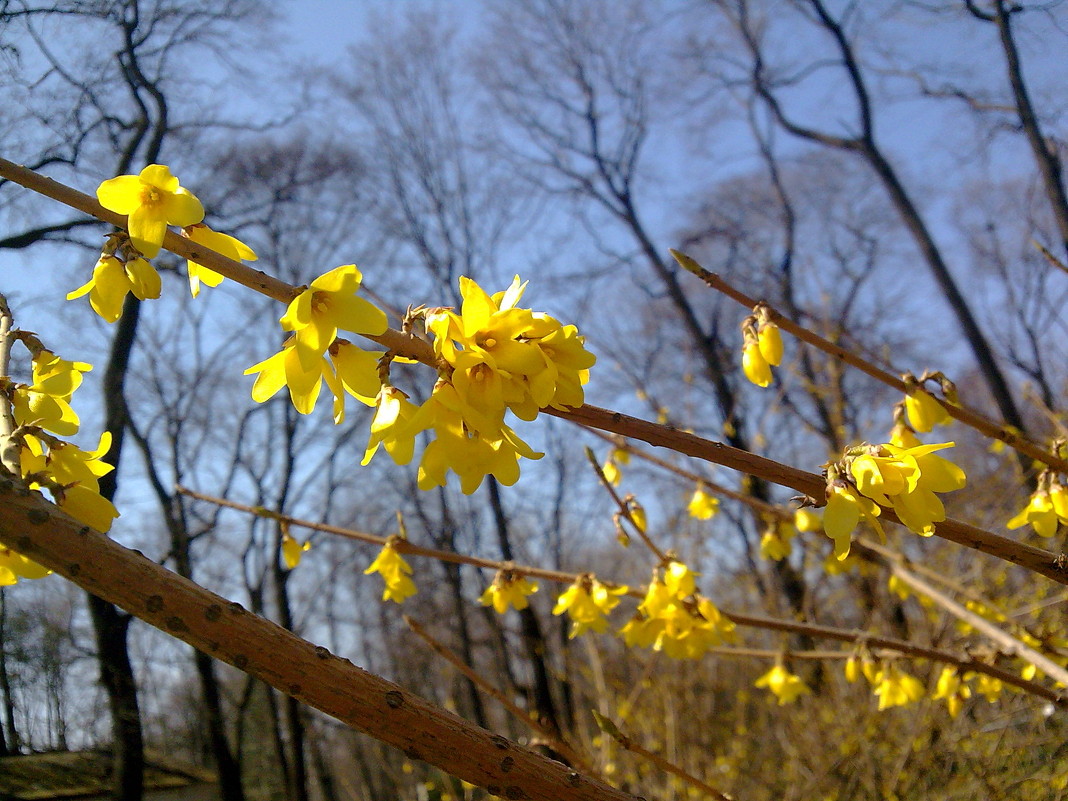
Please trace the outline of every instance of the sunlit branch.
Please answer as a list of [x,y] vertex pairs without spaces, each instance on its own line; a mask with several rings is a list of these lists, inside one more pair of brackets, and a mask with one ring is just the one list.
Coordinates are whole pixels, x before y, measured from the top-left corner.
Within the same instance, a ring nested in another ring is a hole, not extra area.
[[[693,258],[672,249],[672,254],[682,267],[700,279],[708,286],[750,310],[760,301],[769,311],[769,319],[788,333],[890,387],[904,394],[907,387],[902,379],[878,367],[862,357],[800,325],[763,301],[749,296],[731,285],[720,276],[703,268]],[[943,407],[951,417],[973,428],[988,437],[1005,443],[1019,452],[1062,472],[1068,472],[1068,461],[1045,450],[1010,428],[992,421],[968,407],[953,404],[932,394],[931,397]]]
[[[825,483],[821,477],[722,443],[708,440],[670,427],[589,405],[571,410],[543,409],[545,413],[670,449],[680,453],[720,464],[793,489],[820,503],[824,499]],[[1059,555],[1009,539],[959,521],[947,520],[937,524],[934,535],[1014,563],[1063,584],[1068,584],[1068,555]],[[297,288],[195,244],[185,238],[168,231],[164,243],[165,248],[277,300],[288,302],[299,292]],[[0,176],[120,227],[125,228],[126,217],[103,210],[95,199],[0,157]],[[431,346],[427,341],[389,328],[383,335],[368,338],[399,354],[432,365],[437,362]],[[704,279],[708,276],[721,281],[688,258],[673,251],[686,267]],[[773,312],[771,317],[784,329],[799,336],[804,330]],[[884,508],[883,518],[899,523],[893,510]],[[1022,440],[1009,432],[1006,442],[1012,444]],[[751,300],[731,288],[732,295]]]
[[312,643],[178,575],[71,518],[16,480],[0,477],[0,544],[10,547],[157,628],[261,680],[284,693],[408,754],[498,795],[553,801],[635,801],[634,797],[466,721]]

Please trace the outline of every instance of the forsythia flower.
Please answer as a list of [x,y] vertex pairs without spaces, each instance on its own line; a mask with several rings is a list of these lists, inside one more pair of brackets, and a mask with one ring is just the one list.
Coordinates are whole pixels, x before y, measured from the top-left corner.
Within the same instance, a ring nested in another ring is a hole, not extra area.
[[691,498],[688,505],[688,512],[691,517],[701,520],[706,520],[710,519],[716,515],[719,509],[720,502],[718,498],[707,493],[703,485],[698,485]]
[[179,185],[179,181],[165,165],[152,164],[144,168],[139,175],[124,175],[103,182],[97,189],[97,198],[103,207],[119,214],[129,215],[128,227],[132,244],[147,258],[155,257],[161,248],[168,225],[190,226],[200,222],[204,215],[203,207],[196,197]]
[[[322,379],[336,383],[336,377],[327,360],[320,355],[310,366],[305,366],[298,357],[294,338],[290,337],[284,344],[282,350],[245,370],[244,375],[258,374],[251,390],[251,397],[258,403],[262,403],[272,397],[284,386],[288,387],[292,403],[300,414],[310,414],[313,410],[320,391]],[[342,391],[336,388],[335,395]]]
[[772,373],[768,362],[762,353],[759,344],[756,340],[750,340],[743,346],[742,367],[746,378],[752,383],[764,389],[772,383]]
[[412,460],[416,433],[409,424],[419,408],[409,401],[406,394],[392,386],[382,386],[376,400],[376,410],[370,426],[370,436],[361,465],[367,465],[380,446],[384,446],[387,452],[397,465],[406,465]]
[[282,551],[283,560],[289,570],[292,570],[299,565],[303,553],[311,549],[311,543],[306,541],[302,543],[298,541],[287,532],[283,532]]
[[460,313],[447,309],[436,309],[426,315],[426,328],[434,337],[435,352],[455,368],[452,381],[464,402],[492,419],[501,420],[506,406],[522,420],[534,420],[541,408],[580,407],[584,402],[583,385],[588,381],[589,369],[597,360],[584,346],[584,339],[573,325],[564,325],[550,315],[516,307],[527,285],[516,276],[508,289],[490,296],[473,280],[463,275],[459,280],[462,302]]
[[875,680],[876,687],[874,691],[879,698],[878,709],[881,711],[894,706],[904,706],[919,700],[923,697],[925,690],[923,685],[918,679],[899,669],[894,664],[889,664],[879,671]]
[[782,665],[778,664],[754,682],[757,688],[768,688],[778,699],[778,705],[782,706],[793,702],[802,695],[812,692],[798,676],[790,673]]
[[759,326],[757,334],[757,340],[760,352],[766,362],[771,366],[778,366],[781,362],[783,355],[783,344],[779,327],[775,323],[767,322]]
[[984,696],[988,702],[992,704],[997,702],[1004,687],[1002,680],[984,673],[969,673],[964,676],[965,680],[975,678],[975,689],[977,693]]
[[877,504],[862,495],[851,485],[840,479],[832,479],[830,470],[828,474],[827,502],[824,513],[823,526],[825,532],[834,542],[835,557],[841,562],[849,555],[852,533],[862,516],[874,528],[882,535],[883,531],[877,518],[881,513]]
[[[184,234],[191,240],[235,261],[254,261],[258,258],[253,250],[235,237],[215,231],[201,223],[184,228]],[[210,287],[216,287],[224,280],[222,275],[189,259],[187,263],[187,272],[191,293],[194,298],[199,295],[201,283]]]
[[760,547],[761,556],[769,560],[780,561],[792,554],[792,538],[794,534],[794,528],[788,524],[782,523],[768,527],[762,536]]
[[794,525],[798,531],[810,533],[821,531],[823,527],[822,519],[820,515],[816,510],[809,508],[799,508],[794,515]]
[[619,596],[627,593],[629,589],[625,586],[610,588],[600,582],[591,574],[584,574],[559,596],[552,612],[555,616],[566,612],[572,621],[572,628],[568,638],[574,638],[589,630],[604,632],[607,626],[606,615],[620,603]]
[[48,446],[47,453],[41,439],[27,435],[20,456],[20,470],[32,489],[48,488],[56,503],[64,512],[101,533],[107,533],[113,520],[120,515],[111,502],[99,494],[99,478],[114,469],[100,460],[111,447],[111,434],[105,431],[101,436],[96,450],[88,453],[69,443],[56,442]]
[[17,425],[34,425],[63,436],[69,436],[78,432],[79,418],[70,405],[71,395],[82,383],[82,374],[91,370],[93,366],[82,362],[72,362],[58,357],[52,352],[42,349],[33,357],[32,376],[33,383],[29,387],[16,386],[13,396],[13,411]]
[[510,605],[517,610],[526,609],[529,604],[526,597],[538,591],[538,586],[523,576],[518,575],[509,570],[500,570],[496,575],[492,583],[480,597],[480,603],[484,606],[492,606],[498,614],[504,614]]
[[918,385],[909,385],[905,399],[905,409],[910,423],[915,430],[921,432],[930,432],[935,425],[944,425],[952,422],[952,418],[943,406],[926,390]]
[[[862,514],[882,535],[881,527],[876,520],[881,505],[891,507],[904,525],[924,537],[934,533],[934,524],[945,519],[945,509],[937,494],[965,487],[966,477],[960,467],[932,452],[954,446],[950,443],[902,446],[891,443],[879,445],[866,445],[850,449],[841,461],[828,466],[827,508],[824,517],[824,530],[836,543],[836,555],[842,559],[848,552],[849,536]],[[902,425],[894,429],[899,436],[908,433]]]
[[961,679],[956,666],[946,665],[941,672],[936,687],[936,692],[932,695],[933,699],[946,701],[948,711],[951,717],[955,718],[959,715],[964,701],[972,695],[971,689]]
[[1059,521],[1068,522],[1057,514],[1051,492],[1045,489],[1038,489],[1030,496],[1027,506],[1022,510],[1007,523],[1007,527],[1011,530],[1019,528],[1029,524],[1038,535],[1048,538],[1056,534]]
[[505,486],[512,486],[519,478],[519,456],[534,459],[540,458],[543,454],[534,451],[508,426],[485,417],[465,403],[453,385],[447,381],[439,380],[430,396],[408,422],[412,433],[433,428],[436,438],[425,448],[418,471],[418,486],[425,490],[445,485],[450,469],[460,477],[462,493],[471,494],[479,487],[485,475],[492,475]]
[[92,309],[107,322],[115,323],[121,315],[122,308],[126,295],[131,292],[140,300],[155,299],[161,295],[161,280],[154,267],[143,258],[134,258],[124,263],[113,255],[102,255],[98,261],[91,279],[84,285],[66,295],[68,301],[89,294]]
[[20,578],[31,579],[39,579],[51,574],[51,571],[16,552],[0,545],[0,587],[13,585],[17,583]]
[[356,294],[363,277],[354,264],[336,268],[315,279],[308,288],[291,301],[286,312],[280,319],[283,330],[295,332],[295,354],[304,370],[312,371],[320,358],[327,350],[336,337],[339,328],[359,334],[380,335],[387,330],[386,316],[381,310]]
[[696,594],[695,573],[682,562],[671,560],[664,569],[664,576],[654,575],[636,615],[619,632],[628,646],[651,647],[677,659],[696,659],[705,654],[709,649],[734,639],[734,623],[728,619],[707,599]]
[[369,567],[364,572],[365,576],[377,572],[381,575],[385,583],[382,599],[394,601],[400,603],[416,593],[417,589],[410,577],[412,570],[408,564],[392,545],[387,543]]

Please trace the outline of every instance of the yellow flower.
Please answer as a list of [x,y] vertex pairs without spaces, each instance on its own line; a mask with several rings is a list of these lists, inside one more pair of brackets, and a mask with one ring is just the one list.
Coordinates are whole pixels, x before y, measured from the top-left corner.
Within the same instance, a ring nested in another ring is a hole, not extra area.
[[783,355],[783,343],[779,327],[775,323],[767,322],[758,328],[757,339],[760,353],[769,366],[778,366],[781,362]]
[[1050,500],[1055,513],[1062,523],[1068,524],[1068,488],[1057,481],[1053,481],[1050,486],[1049,490]]
[[[202,222],[185,228],[183,233],[191,240],[233,260],[255,261],[258,257],[253,250],[241,241],[229,235],[214,231]],[[224,276],[191,260],[187,260],[187,271],[191,294],[194,298],[198,296],[201,282],[210,287],[217,287],[222,281]]]
[[538,590],[538,586],[525,577],[508,570],[500,570],[496,575],[492,583],[480,597],[480,603],[484,606],[492,606],[498,614],[504,614],[510,605],[517,610],[526,609],[529,605],[527,597]]
[[287,532],[283,532],[282,551],[283,560],[288,569],[292,570],[299,565],[303,553],[311,549],[311,543],[307,541],[302,543],[298,541]]
[[909,385],[905,400],[905,409],[910,423],[917,432],[930,432],[935,425],[949,424],[953,420],[944,407],[928,392],[918,385]]
[[904,706],[919,700],[924,696],[925,689],[923,685],[918,679],[899,669],[894,664],[888,664],[876,676],[874,694],[879,697],[878,709],[881,711],[894,706]]
[[17,583],[20,578],[31,579],[39,579],[51,574],[51,571],[16,552],[0,545],[0,587],[13,585]]
[[996,703],[1004,687],[1002,680],[984,673],[970,673],[965,675],[965,680],[975,678],[975,689],[977,693],[984,696],[988,703]]
[[566,612],[573,624],[568,637],[573,638],[589,630],[604,632],[607,626],[607,614],[618,605],[620,596],[628,592],[626,585],[610,588],[600,582],[591,574],[584,574],[559,596],[552,612],[556,616]]
[[799,508],[794,515],[794,524],[798,531],[811,533],[821,531],[823,527],[823,523],[820,513],[814,509],[807,508]]
[[412,570],[408,564],[392,545],[386,544],[372,563],[364,572],[365,576],[377,572],[381,575],[385,583],[382,599],[401,603],[416,593],[417,589],[410,577]]
[[889,443],[876,446],[868,446],[867,451],[858,454],[849,459],[849,470],[856,486],[862,494],[885,506],[891,506],[905,525],[913,531],[924,536],[930,536],[934,530],[934,524],[945,519],[944,505],[934,493],[951,491],[962,488],[966,482],[965,474],[958,466],[934,454],[934,451],[952,447],[954,442],[901,447]]
[[792,545],[790,537],[782,535],[778,527],[771,527],[764,532],[760,544],[760,551],[763,558],[776,561],[780,561],[789,556],[792,552]]
[[100,460],[110,448],[112,442],[110,432],[103,432],[96,450],[88,452],[68,443],[56,443],[46,450],[41,440],[33,436],[26,436],[20,457],[22,476],[28,480],[31,488],[38,489],[44,486],[48,488],[56,503],[64,512],[101,533],[107,533],[119,513],[111,502],[99,494],[99,478],[115,468]]
[[281,351],[246,369],[244,375],[258,374],[251,390],[251,397],[259,404],[274,396],[284,385],[288,387],[292,403],[300,414],[310,414],[313,410],[321,388],[322,379],[328,374],[328,381],[335,382],[335,375],[328,362],[321,355],[307,368],[298,357],[294,339],[290,337],[284,344]]
[[959,714],[962,708],[964,700],[971,697],[972,693],[970,688],[962,681],[955,666],[945,665],[940,673],[935,692],[931,697],[935,700],[945,700],[951,717],[956,718]]
[[631,521],[638,530],[644,534],[647,530],[647,516],[644,508],[635,498],[631,497],[627,501],[627,506]]
[[132,244],[147,258],[155,257],[161,248],[168,225],[190,226],[203,220],[204,211],[200,201],[187,190],[180,186],[178,180],[165,165],[152,164],[144,168],[139,175],[124,175],[103,182],[97,189],[97,198],[103,207],[119,214],[129,215],[128,226]]
[[471,494],[477,490],[486,475],[492,475],[505,486],[510,486],[518,480],[520,472],[518,462],[520,455],[534,460],[544,455],[533,451],[510,427],[487,418],[465,403],[451,383],[439,379],[430,397],[412,417],[409,424],[411,434],[432,428],[436,437],[426,448],[421,459],[418,474],[418,486],[425,490],[445,485],[450,469],[460,477],[462,493]]
[[1032,494],[1026,507],[1022,510],[1006,524],[1011,531],[1029,524],[1038,535],[1048,538],[1056,534],[1058,526],[1058,517],[1049,491],[1040,488]]
[[698,485],[691,498],[688,505],[688,512],[691,517],[701,520],[707,520],[712,518],[718,513],[720,502],[718,498],[707,493],[702,485]]
[[826,535],[834,541],[836,558],[840,561],[848,556],[851,544],[851,535],[862,516],[881,536],[885,536],[880,523],[877,519],[881,512],[878,506],[842,479],[833,479],[833,471],[828,471],[827,503],[823,518],[823,527]]
[[95,266],[92,278],[85,284],[65,296],[68,301],[89,294],[92,309],[107,322],[114,323],[121,316],[122,308],[127,293],[131,292],[140,300],[155,299],[161,295],[161,283],[159,275],[151,264],[142,258],[136,258],[124,263],[113,255],[102,255]]
[[533,420],[543,407],[561,408],[581,406],[584,401],[583,385],[596,358],[584,348],[584,340],[573,325],[564,325],[550,315],[516,307],[526,286],[517,275],[507,290],[491,296],[472,280],[463,275],[458,282],[463,301],[459,315],[450,309],[436,309],[426,315],[426,330],[434,335],[435,352],[455,368],[453,382],[464,401],[489,417],[502,416],[505,405],[523,420]]
[[757,688],[766,688],[778,698],[778,705],[782,706],[794,702],[802,695],[811,693],[811,691],[798,676],[792,674],[781,665],[777,664],[754,683]]
[[51,396],[69,400],[72,394],[82,384],[82,374],[92,370],[91,364],[66,360],[47,350],[40,350],[32,359],[32,389]]
[[759,344],[756,340],[750,340],[744,345],[743,350],[742,362],[743,372],[748,380],[759,387],[765,388],[772,383],[772,373],[768,362],[762,353]]
[[606,481],[614,486],[618,486],[622,479],[622,473],[614,460],[610,459],[605,462],[602,468],[602,472]]
[[284,330],[295,332],[295,353],[305,371],[313,371],[319,359],[335,339],[339,328],[359,334],[380,335],[388,328],[385,314],[372,304],[356,295],[363,277],[356,266],[350,264],[336,268],[315,279],[308,288],[292,300],[280,321]]
[[406,465],[411,461],[414,449],[416,431],[409,425],[418,408],[408,400],[406,394],[392,386],[382,386],[376,401],[376,410],[370,426],[370,436],[361,465],[367,465],[382,444],[396,465]]

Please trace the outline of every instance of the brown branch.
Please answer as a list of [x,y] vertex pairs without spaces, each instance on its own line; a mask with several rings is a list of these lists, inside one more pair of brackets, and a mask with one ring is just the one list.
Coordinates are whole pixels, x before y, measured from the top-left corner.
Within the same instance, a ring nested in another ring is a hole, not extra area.
[[[732,468],[796,490],[821,503],[826,485],[821,477],[719,442],[711,441],[665,426],[585,404],[576,409],[542,411],[568,420],[637,439]],[[1068,584],[1068,556],[1053,554],[954,520],[948,520],[937,525],[935,535],[1017,564],[1063,584]],[[210,269],[277,300],[288,302],[298,292],[297,288],[168,232],[163,247],[186,258],[192,258]],[[93,198],[50,179],[0,158],[0,176],[118,226],[125,227],[125,217],[105,210]],[[436,362],[431,345],[424,340],[389,328],[384,335],[368,338],[400,354],[430,364]],[[713,276],[688,257],[672,251],[683,266],[701,277]],[[791,324],[776,312],[772,318],[790,333],[804,330]],[[892,510],[884,509],[884,518],[899,523]],[[1014,447],[1021,438],[1011,435],[1005,441]],[[1046,453],[1046,464],[1061,469]]]
[[[902,379],[874,365],[862,357],[824,338],[795,322],[763,301],[747,295],[730,284],[720,276],[701,267],[693,258],[673,249],[672,254],[680,265],[715,290],[751,310],[759,301],[768,309],[770,319],[786,332],[892,388],[904,394],[907,388]],[[1043,449],[1029,439],[967,407],[953,404],[934,395],[930,396],[947,411],[951,417],[973,428],[989,438],[1000,440],[1014,449],[1061,472],[1068,472],[1068,461]]]
[[432,705],[399,686],[363,670],[317,646],[174,573],[74,520],[16,481],[0,478],[0,543],[14,549],[161,630],[249,674],[352,727],[496,795],[550,801],[635,801],[635,797],[592,779]]

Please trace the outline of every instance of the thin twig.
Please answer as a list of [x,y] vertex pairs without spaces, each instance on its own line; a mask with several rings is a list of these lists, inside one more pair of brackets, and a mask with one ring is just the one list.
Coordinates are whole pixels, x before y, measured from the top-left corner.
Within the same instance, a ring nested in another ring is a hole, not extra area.
[[[798,324],[768,304],[745,294],[725,281],[722,277],[703,268],[693,258],[672,249],[672,254],[680,265],[715,290],[750,309],[761,301],[768,310],[770,319],[785,331],[831,356],[861,371],[884,384],[905,394],[907,387],[902,379],[874,365],[862,357]],[[1000,424],[967,407],[954,404],[934,395],[930,395],[953,418],[973,428],[989,438],[1000,440],[1016,450],[1061,472],[1068,472],[1068,461],[1044,449],[1004,424]]]
[[731,797],[725,794],[676,765],[658,754],[647,749],[637,743],[630,737],[622,733],[616,724],[606,716],[596,710],[591,710],[599,727],[622,747],[626,750],[647,760],[658,768],[679,778],[719,801],[732,801]]
[[[960,655],[891,638],[815,624],[751,615],[720,609],[721,613],[739,626],[801,634],[852,643],[861,643],[932,661],[954,665],[965,670],[985,673],[1059,705],[1068,706],[1068,696],[967,655]],[[178,487],[176,491],[194,498],[249,513],[281,520],[290,525],[312,529],[378,545],[390,543],[401,552],[451,562],[498,570],[507,569],[518,575],[526,575],[564,584],[575,583],[581,575],[497,561],[416,546],[405,540],[383,537],[287,516],[259,507],[250,506]],[[626,594],[637,599],[645,598],[645,589],[629,588]],[[608,581],[603,581],[608,587],[626,586]]]

